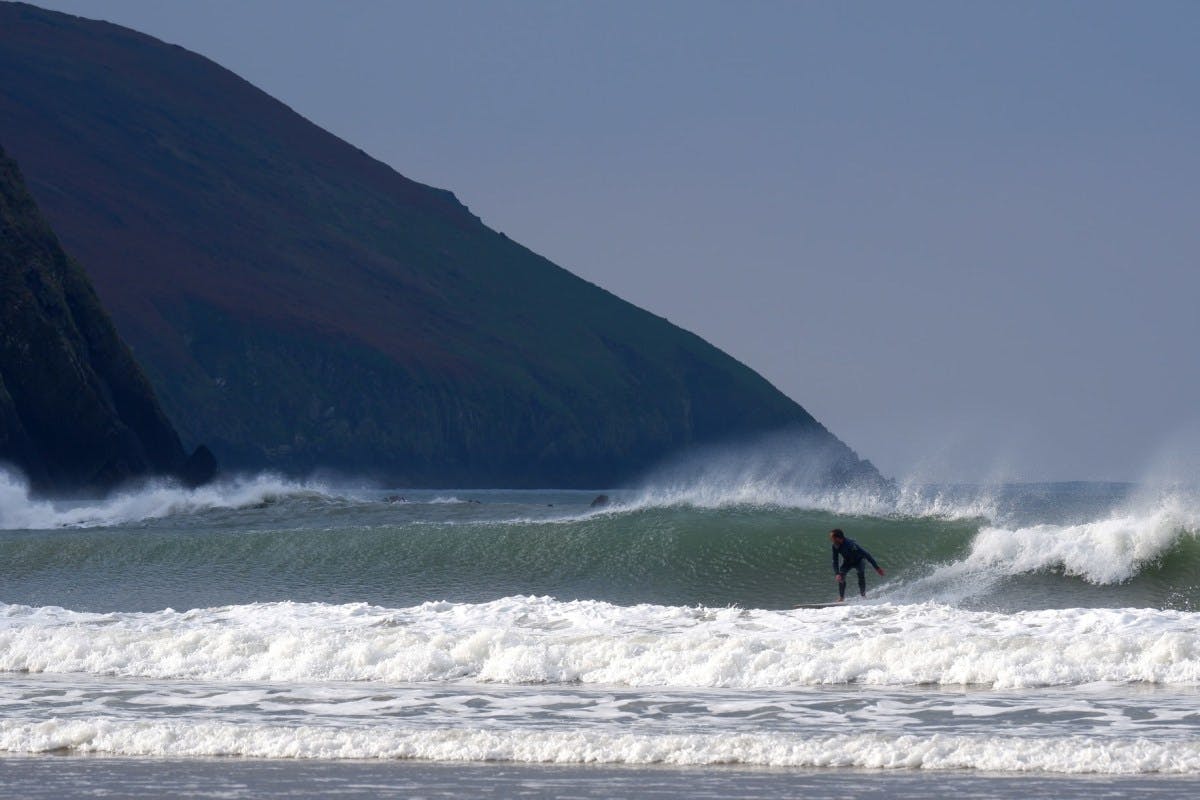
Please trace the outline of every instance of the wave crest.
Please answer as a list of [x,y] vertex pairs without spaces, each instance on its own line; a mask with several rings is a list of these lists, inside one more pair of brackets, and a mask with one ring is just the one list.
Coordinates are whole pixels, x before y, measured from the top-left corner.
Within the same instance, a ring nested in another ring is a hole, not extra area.
[[293,497],[335,498],[327,485],[310,482],[297,482],[269,474],[227,480],[190,490],[169,482],[156,482],[119,492],[103,499],[76,501],[37,500],[31,497],[28,485],[24,480],[7,472],[0,471],[0,530],[37,530],[73,527],[101,527],[211,510],[251,508]]
[[944,487],[916,484],[882,486],[874,483],[855,483],[834,487],[815,487],[757,475],[726,475],[717,477],[651,485],[639,490],[620,508],[624,510],[640,510],[652,508],[688,507],[710,510],[736,507],[773,508],[820,511],[847,516],[890,518],[924,518],[948,520],[993,519],[999,515],[998,506],[993,490],[981,487]]
[[1160,497],[1154,502],[1116,510],[1103,519],[1065,524],[1042,524],[1008,527],[993,525],[982,527],[970,541],[965,556],[952,562],[931,565],[928,575],[890,588],[889,598],[897,600],[921,600],[933,596],[955,603],[972,597],[995,596],[997,584],[1014,577],[1050,573],[1077,578],[1095,586],[1112,587],[1161,574],[1178,585],[1177,591],[1186,593],[1188,581],[1200,559],[1200,514],[1190,494]]

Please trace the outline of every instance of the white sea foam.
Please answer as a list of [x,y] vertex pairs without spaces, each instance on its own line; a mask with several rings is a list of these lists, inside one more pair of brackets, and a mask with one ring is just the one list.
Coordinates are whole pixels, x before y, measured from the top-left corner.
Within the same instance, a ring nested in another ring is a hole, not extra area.
[[319,483],[291,481],[271,474],[222,481],[195,489],[187,489],[170,482],[156,482],[97,500],[65,502],[32,499],[25,480],[0,469],[0,530],[39,529],[105,526],[217,509],[236,509],[256,506],[286,497],[305,496],[332,496],[329,487]]
[[1077,576],[1095,584],[1113,584],[1131,579],[1148,564],[1158,559],[1176,545],[1184,536],[1195,536],[1196,522],[1166,510],[1146,515],[1122,515],[1099,521],[1067,526],[1040,525],[1013,530],[991,527],[983,528],[973,540],[970,553],[962,563],[963,567],[973,570],[1001,570],[1009,575],[1049,569],[1061,569],[1065,574]]
[[825,767],[891,769],[968,769],[1020,772],[1127,774],[1200,772],[1200,742],[1076,736],[1056,738],[1024,738],[1000,736],[854,734],[815,736],[776,734],[668,734],[620,733],[594,730],[480,729],[465,728],[411,729],[374,725],[369,727],[293,726],[216,722],[146,720],[131,721],[97,717],[88,719],[0,720],[0,751],[11,753],[65,752],[158,757],[239,756],[264,758],[399,759],[556,763],[709,765],[726,764],[786,767]]
[[0,670],[235,681],[333,681],[542,683],[658,687],[772,688],[856,683],[880,685],[978,685],[999,688],[1078,685],[1097,681],[1200,685],[1200,614],[1148,609],[1076,609],[1029,611],[1011,614],[966,611],[943,605],[859,605],[820,610],[776,611],[643,605],[623,607],[595,601],[560,602],[549,598],[514,597],[482,604],[428,603],[403,610],[360,605],[260,604],[176,612],[92,614],[52,607],[0,606]]
[[1200,533],[1200,516],[1189,495],[1184,499],[1174,495],[1135,507],[1121,509],[1101,520],[1061,525],[1044,524],[1012,528],[985,526],[976,534],[965,557],[952,563],[938,566],[928,576],[890,588],[887,595],[889,599],[924,599],[934,594],[944,600],[953,601],[988,593],[996,582],[1010,576],[1054,570],[1099,585],[1119,584],[1142,574],[1187,539],[1195,539]]

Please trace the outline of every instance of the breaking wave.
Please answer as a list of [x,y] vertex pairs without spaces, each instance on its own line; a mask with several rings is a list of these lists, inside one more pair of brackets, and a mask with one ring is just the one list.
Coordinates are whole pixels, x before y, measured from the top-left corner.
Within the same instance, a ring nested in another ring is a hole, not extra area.
[[99,527],[125,524],[213,510],[250,508],[291,498],[317,498],[334,496],[328,486],[318,483],[292,481],[270,474],[223,481],[195,489],[184,488],[175,483],[160,481],[118,492],[103,499],[87,500],[41,500],[31,497],[28,484],[18,476],[0,469],[0,530],[40,530],[73,527]]

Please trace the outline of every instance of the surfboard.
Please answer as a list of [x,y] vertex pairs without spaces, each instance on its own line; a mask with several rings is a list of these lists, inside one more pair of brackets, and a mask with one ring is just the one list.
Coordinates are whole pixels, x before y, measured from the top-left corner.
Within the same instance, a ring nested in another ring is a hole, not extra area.
[[839,602],[825,602],[823,603],[812,603],[800,604],[793,607],[796,609],[816,609],[843,606],[847,603]]

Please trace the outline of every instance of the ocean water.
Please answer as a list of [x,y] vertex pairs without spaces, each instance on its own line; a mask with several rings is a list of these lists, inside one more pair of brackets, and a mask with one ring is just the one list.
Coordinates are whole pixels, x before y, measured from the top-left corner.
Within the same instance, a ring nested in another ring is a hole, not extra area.
[[[185,794],[179,775],[268,775],[279,793],[302,773],[378,796],[389,780],[417,794],[469,794],[477,781],[547,797],[565,780],[580,797],[663,786],[662,796],[779,796],[786,787],[863,796],[923,796],[933,787],[970,796],[974,779],[987,779],[982,795],[1019,796],[1049,784],[1056,795],[1096,796],[1104,785],[1174,793],[1200,783],[1200,494],[1183,488],[1084,483],[811,492],[755,481],[691,480],[614,493],[605,508],[589,507],[595,492],[441,492],[368,489],[256,476],[194,491],[154,485],[101,501],[32,501],[20,480],[0,474],[0,786],[22,786],[24,796],[84,794],[97,775],[136,776],[139,792]],[[884,579],[868,572],[868,597],[830,608],[796,609],[795,605],[836,599],[826,532],[841,526],[887,568]]]

